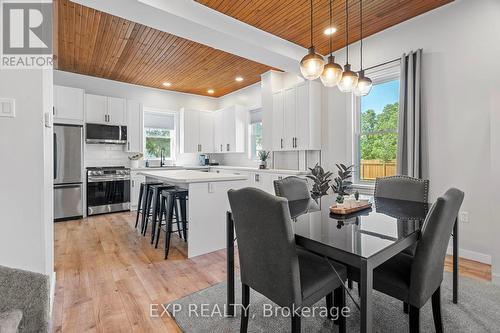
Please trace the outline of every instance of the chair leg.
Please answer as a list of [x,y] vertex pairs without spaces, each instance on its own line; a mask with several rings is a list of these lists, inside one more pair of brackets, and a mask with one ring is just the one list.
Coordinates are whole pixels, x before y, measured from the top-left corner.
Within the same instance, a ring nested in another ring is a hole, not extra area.
[[146,235],[147,227],[151,213],[152,206],[153,202],[153,196],[151,192],[149,190],[146,198],[146,208],[143,213],[143,224],[141,232],[144,237]]
[[179,212],[177,199],[175,199],[174,202],[174,208],[176,220],[177,230],[178,235],[181,240],[182,238],[182,231],[180,227],[180,217]]
[[293,315],[292,313],[292,325],[291,332],[294,333],[300,333],[301,331],[301,317],[298,315],[294,313]]
[[167,221],[166,206],[165,202],[166,200],[162,195],[160,198],[160,219],[158,224],[157,225],[156,237],[155,248],[158,248],[159,241],[161,234],[161,223],[164,216],[165,220],[166,221]]
[[168,257],[170,244],[170,240],[172,232],[173,207],[173,204],[175,204],[175,201],[172,195],[169,195],[167,199],[167,209],[166,207],[167,213],[166,229],[165,238],[165,261]]
[[328,311],[327,318],[331,320],[333,319],[334,305],[334,297],[333,293],[330,293],[326,295],[326,306]]
[[441,302],[440,287],[433,293],[432,298],[432,304],[433,316],[435,327],[436,333],[442,333],[444,330],[441,313]]
[[345,309],[346,303],[346,294],[345,289],[341,286],[334,290],[334,305],[337,309],[337,318],[338,318],[335,322],[335,324],[339,326],[339,333],[345,333],[346,331],[346,317],[342,315],[342,311],[344,307]]
[[[151,230],[151,244],[153,244],[155,236],[156,226],[156,224],[158,220],[160,204],[160,194],[159,190],[155,190],[153,193],[153,197],[152,199],[154,203],[153,208],[153,212]],[[161,224],[161,219],[160,222]]]
[[247,333],[248,327],[249,314],[250,294],[250,289],[248,285],[242,284],[242,301],[241,318],[240,329],[240,333]]
[[187,231],[187,212],[186,197],[185,197],[181,200],[180,201],[180,208],[181,212],[182,224],[184,240],[187,241],[187,236],[188,238]]
[[143,198],[142,203],[143,203],[142,208],[142,212],[141,210],[142,215],[141,222],[141,233],[144,228],[144,224],[146,223],[148,216],[148,208],[147,210],[148,204],[149,189],[146,185],[144,188]]
[[409,307],[408,303],[404,302],[403,303],[403,310],[405,314],[408,314],[409,312]]
[[410,318],[409,323],[410,333],[420,333],[420,309],[411,305],[409,307],[409,314]]
[[138,224],[139,220],[139,216],[142,211],[142,207],[141,207],[143,199],[143,194],[144,186],[145,185],[141,184],[140,188],[138,204],[137,208],[137,212],[135,225],[135,229],[137,229]]

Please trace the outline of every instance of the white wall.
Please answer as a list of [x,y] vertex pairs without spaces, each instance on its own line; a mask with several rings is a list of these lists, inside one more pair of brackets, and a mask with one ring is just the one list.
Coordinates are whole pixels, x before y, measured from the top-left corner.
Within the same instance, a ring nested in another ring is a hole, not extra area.
[[[494,272],[500,273],[500,243],[496,240],[500,231],[498,214],[493,214],[492,210],[498,203],[500,197],[491,193],[498,193],[499,178],[497,174],[500,164],[498,135],[500,87],[500,67],[498,63],[500,56],[500,44],[497,39],[500,34],[500,2],[495,0],[470,1],[459,0],[367,38],[364,44],[366,68],[399,57],[407,51],[423,48],[422,78],[423,116],[424,176],[430,178],[432,200],[454,185],[467,193],[462,209],[469,212],[470,223],[461,225],[460,247],[470,256],[481,254],[493,256]],[[345,151],[345,142],[351,138],[347,132],[350,116],[345,106],[349,104],[346,96],[339,93],[334,87],[328,94],[329,107],[324,116],[329,118],[323,129],[330,131],[324,134],[324,156],[329,163],[337,162],[349,157],[351,152]],[[359,56],[358,45],[350,48],[351,62],[357,70]],[[337,53],[339,63],[345,63],[344,51]]]
[[0,189],[1,230],[0,235],[0,265],[14,267],[50,275],[53,273],[53,248],[52,153],[52,129],[44,127],[43,113],[52,111],[52,71],[32,70],[0,70],[0,97],[14,98],[16,103],[16,118],[0,118]]

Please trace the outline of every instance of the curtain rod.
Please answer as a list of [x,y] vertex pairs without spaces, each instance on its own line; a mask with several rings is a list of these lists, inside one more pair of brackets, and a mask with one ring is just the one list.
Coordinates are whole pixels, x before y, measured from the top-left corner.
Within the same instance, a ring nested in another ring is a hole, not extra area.
[[392,60],[379,64],[366,68],[365,67],[365,71],[368,71],[372,69],[386,65],[394,62],[402,60],[400,59],[402,58],[397,58]]

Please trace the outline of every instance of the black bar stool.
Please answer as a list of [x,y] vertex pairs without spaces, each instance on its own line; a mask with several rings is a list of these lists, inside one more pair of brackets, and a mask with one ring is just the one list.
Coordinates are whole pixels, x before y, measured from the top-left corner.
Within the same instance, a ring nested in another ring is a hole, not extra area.
[[[165,232],[165,259],[169,258],[168,257],[171,233],[183,231],[182,232],[184,236],[184,240],[187,241],[187,217],[186,202],[188,198],[188,191],[184,189],[171,189],[162,191],[161,196],[161,202],[160,215],[161,217],[165,216],[165,223],[164,225],[160,222],[157,227],[157,235],[155,247],[158,247],[159,240],[162,228]],[[177,225],[177,230],[173,231],[172,226],[174,221],[173,218],[174,213],[177,213],[176,223]],[[178,214],[177,206],[180,206],[181,213]],[[179,221],[179,216],[182,223],[182,229],[180,228]],[[179,235],[182,240],[183,237]]]
[[146,213],[147,211],[145,222],[143,226],[142,231],[143,236],[146,236],[148,224],[150,219],[152,224],[151,240],[151,244],[153,243],[156,229],[156,222],[158,218],[160,211],[160,202],[161,192],[164,190],[175,189],[175,186],[162,184],[156,184],[150,186],[147,195],[147,200]]
[[[144,225],[144,216],[143,212],[145,211],[146,204],[146,200],[144,199],[149,191],[149,187],[153,185],[161,185],[161,183],[157,182],[142,182],[140,186],[139,198],[138,202],[137,213],[136,219],[135,228],[137,228],[139,220],[139,215],[142,214],[141,225],[141,231]],[[146,195],[143,194],[146,193]]]

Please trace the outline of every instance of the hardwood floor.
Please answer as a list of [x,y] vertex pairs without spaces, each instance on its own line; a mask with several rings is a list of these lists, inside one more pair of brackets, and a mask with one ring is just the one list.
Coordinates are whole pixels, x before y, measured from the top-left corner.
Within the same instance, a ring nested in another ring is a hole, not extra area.
[[[56,291],[53,312],[53,332],[181,332],[173,320],[167,316],[156,318],[150,318],[150,304],[163,304],[190,294],[225,280],[226,269],[225,250],[187,260],[187,246],[181,239],[174,237],[168,260],[163,259],[163,237],[158,250],[149,244],[149,237],[143,237],[134,229],[135,213],[120,213],[55,224],[55,253]],[[460,260],[461,274],[484,280],[491,279],[491,271],[489,266],[466,260]],[[449,270],[451,261],[447,259],[446,266]]]

